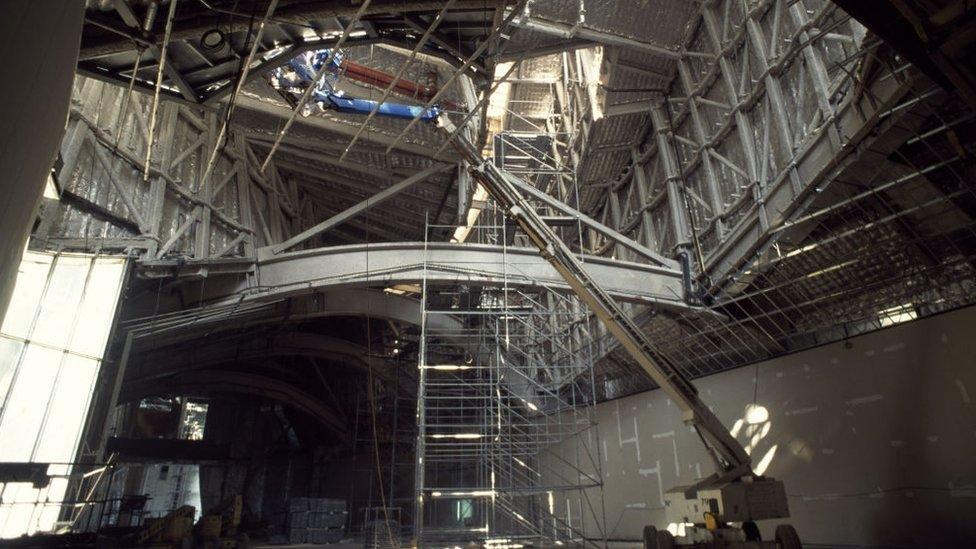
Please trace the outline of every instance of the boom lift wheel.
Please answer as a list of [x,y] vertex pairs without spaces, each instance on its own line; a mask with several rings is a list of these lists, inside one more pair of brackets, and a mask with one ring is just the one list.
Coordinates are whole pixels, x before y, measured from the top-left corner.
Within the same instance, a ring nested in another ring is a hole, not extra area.
[[757,525],[754,521],[747,521],[742,524],[742,529],[744,534],[747,541],[761,541],[761,534],[759,529]]
[[775,539],[780,549],[802,549],[802,545],[797,533],[793,526],[788,524],[780,524],[775,531]]
[[671,533],[665,530],[659,532],[654,526],[648,525],[643,528],[644,549],[675,549],[675,540]]

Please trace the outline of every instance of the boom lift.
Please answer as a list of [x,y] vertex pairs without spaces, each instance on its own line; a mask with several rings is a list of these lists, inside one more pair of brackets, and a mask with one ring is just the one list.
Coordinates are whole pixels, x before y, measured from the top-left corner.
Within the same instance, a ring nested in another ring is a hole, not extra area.
[[[578,296],[604,324],[630,355],[651,377],[682,411],[684,421],[697,432],[716,464],[717,472],[694,484],[669,490],[665,497],[667,515],[670,522],[696,525],[686,530],[686,538],[695,543],[723,542],[718,546],[737,547],[761,547],[755,520],[789,517],[785,489],[781,481],[756,475],[752,472],[750,456],[702,400],[694,386],[668,358],[657,352],[640,329],[600,285],[591,277],[577,257],[540,217],[511,181],[515,176],[500,169],[482,157],[475,145],[458,133],[454,141],[455,148],[470,165],[471,173],[484,187],[501,208],[522,230]],[[659,531],[645,529],[645,546],[668,548],[675,543],[668,531]],[[782,525],[777,530],[777,543],[784,549],[801,547],[793,527]],[[445,117],[440,117],[437,124],[450,135],[454,133],[454,125]],[[744,522],[744,528],[730,528],[729,522]]]
[[[656,351],[644,333],[585,269],[578,258],[541,218],[512,181],[516,177],[483,158],[476,146],[456,129],[453,123],[437,109],[423,111],[413,110],[413,117],[420,111],[422,120],[436,123],[449,136],[453,136],[453,145],[469,165],[472,176],[478,180],[509,218],[518,225],[579,298],[584,301],[622,346],[682,411],[684,422],[696,431],[716,465],[716,472],[691,485],[673,488],[665,494],[666,514],[670,522],[687,525],[682,546],[796,549],[802,546],[791,525],[782,524],[777,527],[774,541],[761,541],[755,520],[780,519],[790,516],[783,481],[755,474],[752,469],[750,456],[703,401],[687,377],[667,357]],[[675,540],[671,533],[648,526],[644,530],[645,547],[651,549],[675,547]],[[324,92],[325,101],[332,101],[332,107],[345,112],[368,114],[375,106],[374,102],[334,104],[328,92]],[[381,104],[377,114],[406,117],[404,109],[420,109],[404,105]],[[740,523],[741,527],[733,527],[731,523]],[[307,74],[308,70],[295,70]]]

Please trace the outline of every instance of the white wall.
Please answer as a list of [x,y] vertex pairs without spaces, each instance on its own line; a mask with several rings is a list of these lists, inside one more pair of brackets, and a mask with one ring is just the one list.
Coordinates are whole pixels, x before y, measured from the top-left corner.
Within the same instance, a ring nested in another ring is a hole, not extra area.
[[[805,543],[863,546],[949,546],[976,537],[976,425],[976,306],[895,327],[698,380],[699,392],[730,428],[754,399],[769,410],[769,425],[743,426],[737,437],[745,443],[757,436],[752,454],[756,463],[773,451],[766,474],[786,481],[793,522]],[[681,423],[678,409],[657,389],[597,406],[607,522],[611,539],[639,539],[644,523],[666,528],[661,496],[663,490],[690,482],[713,471],[696,436]],[[762,525],[765,535],[771,534],[771,525]],[[574,454],[570,448],[561,448],[568,458]],[[556,506],[565,510],[566,500]]]
[[0,96],[0,168],[0,298],[0,318],[6,309],[13,289],[21,256],[48,174],[55,159],[67,119],[71,89],[80,41],[85,3],[79,0],[4,0],[0,20]]

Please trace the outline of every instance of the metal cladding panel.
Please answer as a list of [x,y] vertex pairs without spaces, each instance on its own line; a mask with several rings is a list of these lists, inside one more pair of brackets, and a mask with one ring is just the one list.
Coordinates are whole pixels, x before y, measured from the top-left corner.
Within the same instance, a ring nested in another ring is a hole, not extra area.
[[523,117],[541,119],[548,117],[553,110],[554,97],[549,84],[521,83],[514,87],[509,102],[509,109],[514,113]]
[[578,21],[581,3],[586,9],[584,26],[603,32],[665,47],[679,46],[690,19],[698,12],[698,3],[685,0],[639,0],[624,2],[612,0],[553,0],[553,1],[532,5],[531,14],[541,18],[573,25]]
[[617,58],[618,60],[633,66],[639,67],[648,71],[668,74],[673,73],[674,61],[663,56],[641,51],[630,49],[620,49]]
[[533,78],[560,78],[562,74],[562,62],[561,55],[548,55],[523,61],[519,70],[526,76],[530,76]]
[[588,193],[583,202],[584,209],[589,210],[602,202],[606,197],[604,185],[619,174],[630,162],[631,158],[629,147],[637,142],[637,138],[642,132],[647,122],[646,114],[628,115],[602,118],[592,125],[590,142],[587,147],[588,152],[583,159],[579,171],[583,185],[600,185],[600,192]]
[[538,49],[558,46],[566,43],[566,39],[558,36],[554,36],[538,32],[534,32],[528,29],[520,28],[514,30],[511,40],[506,41],[503,52],[507,55],[516,55],[522,52]]

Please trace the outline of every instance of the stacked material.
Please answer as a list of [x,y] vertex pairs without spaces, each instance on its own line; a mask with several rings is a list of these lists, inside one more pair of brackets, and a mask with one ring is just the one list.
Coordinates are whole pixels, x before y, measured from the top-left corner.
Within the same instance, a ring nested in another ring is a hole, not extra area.
[[296,497],[289,500],[287,524],[288,530],[288,540],[290,544],[307,543],[335,543],[341,540],[345,535],[346,517],[347,513],[345,501],[340,499]]

